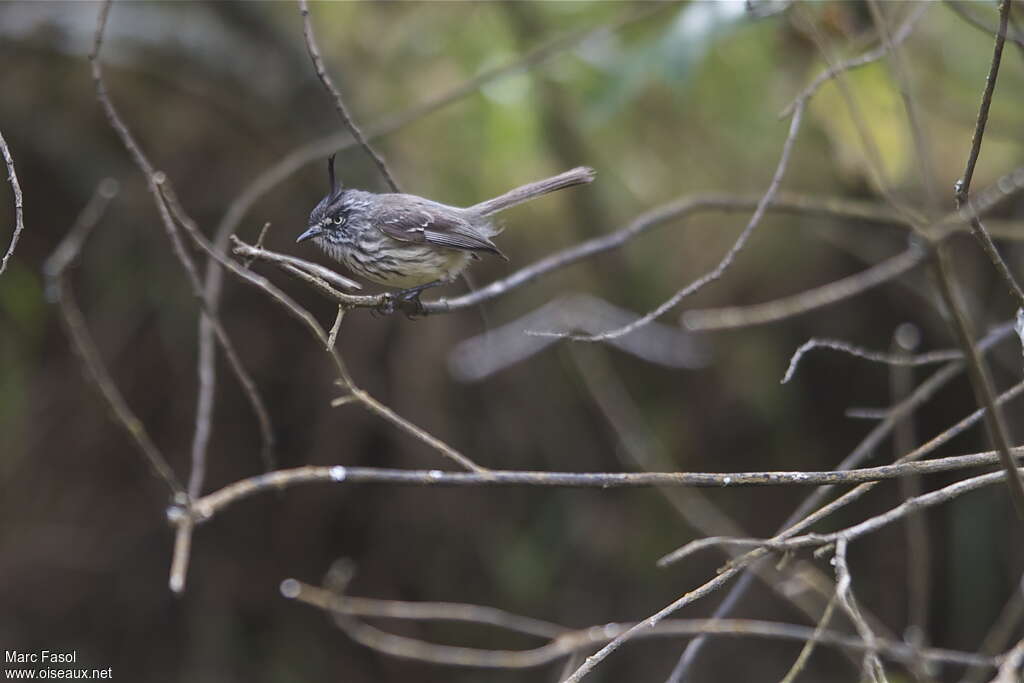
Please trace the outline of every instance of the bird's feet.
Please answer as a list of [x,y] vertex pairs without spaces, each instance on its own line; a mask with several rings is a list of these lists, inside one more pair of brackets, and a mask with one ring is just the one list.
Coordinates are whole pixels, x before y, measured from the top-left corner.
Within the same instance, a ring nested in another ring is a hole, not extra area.
[[374,311],[377,315],[389,315],[401,309],[410,320],[426,316],[426,310],[420,298],[421,293],[426,289],[443,284],[443,281],[437,281],[391,293],[385,293],[380,304]]
[[391,292],[382,293],[380,303],[374,308],[370,309],[371,316],[378,317],[390,315],[395,312],[395,297]]

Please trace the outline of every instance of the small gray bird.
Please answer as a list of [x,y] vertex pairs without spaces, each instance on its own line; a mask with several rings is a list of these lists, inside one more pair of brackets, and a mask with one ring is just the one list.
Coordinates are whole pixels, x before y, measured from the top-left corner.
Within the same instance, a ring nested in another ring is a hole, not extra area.
[[307,228],[297,239],[298,243],[312,238],[328,255],[346,265],[352,272],[376,283],[403,289],[396,295],[399,300],[413,300],[426,288],[450,282],[460,275],[472,258],[479,258],[479,253],[490,253],[508,260],[491,240],[499,231],[489,217],[495,213],[554,191],[591,182],[595,171],[586,167],[579,167],[550,178],[521,186],[493,199],[465,208],[454,207],[409,194],[378,194],[360,190],[340,188],[336,180],[333,154],[328,160],[330,191],[312,210]]

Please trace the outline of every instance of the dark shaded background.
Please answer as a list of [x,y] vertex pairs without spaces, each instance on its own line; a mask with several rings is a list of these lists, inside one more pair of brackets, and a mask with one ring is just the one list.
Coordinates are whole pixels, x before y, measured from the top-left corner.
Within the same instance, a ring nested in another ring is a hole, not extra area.
[[[351,643],[321,612],[281,599],[277,586],[287,576],[318,584],[334,559],[351,557],[359,570],[350,592],[371,597],[480,603],[576,627],[643,618],[713,575],[723,558],[711,552],[664,571],[653,561],[695,536],[656,491],[485,490],[307,486],[240,502],[197,530],[187,593],[175,599],[165,587],[172,539],[164,515],[168,498],[83,377],[44,290],[40,268],[102,177],[116,177],[122,189],[71,275],[90,327],[119,385],[181,477],[185,477],[195,408],[196,307],[139,175],[99,111],[85,59],[98,7],[91,3],[0,4],[0,126],[12,149],[25,196],[26,231],[0,287],[0,641],[6,650],[76,650],[80,666],[113,668],[115,680],[554,681],[556,668],[505,673],[444,668],[392,659]],[[382,140],[378,146],[407,190],[455,204],[470,204],[529,180],[585,163],[598,169],[598,182],[510,211],[500,243],[513,262],[482,261],[473,273],[482,283],[587,236],[608,232],[649,207],[695,191],[763,193],[775,167],[787,124],[776,115],[822,66],[816,47],[782,15],[757,21],[738,4],[690,2],[572,48],[525,74],[508,76]],[[572,354],[611,364],[676,470],[832,469],[872,425],[843,416],[847,408],[890,404],[888,370],[827,352],[811,356],[792,384],[778,385],[792,351],[812,335],[838,337],[886,350],[899,323],[914,322],[926,350],[954,345],[921,271],[856,299],[785,323],[707,337],[714,358],[704,369],[681,371],[655,366],[603,347],[562,344],[478,384],[451,380],[445,358],[453,344],[482,330],[476,311],[412,321],[357,312],[346,318],[339,340],[357,382],[395,410],[490,468],[613,472],[633,467],[584,384]],[[148,153],[207,233],[250,179],[294,148],[338,130],[337,118],[308,61],[295,6],[275,3],[116,3],[103,56],[111,95]],[[325,59],[362,124],[402,111],[566,31],[600,25],[639,5],[615,3],[348,3],[312,7]],[[229,279],[222,316],[268,404],[278,442],[278,465],[333,464],[415,468],[448,467],[437,454],[356,407],[331,409],[331,369],[306,332],[261,295]],[[1001,488],[990,488],[928,512],[934,577],[931,640],[941,646],[975,651],[1021,576],[1020,533]],[[659,229],[618,251],[566,269],[486,305],[491,324],[505,323],[564,292],[587,291],[642,312],[717,263],[749,216],[706,214]],[[769,215],[726,278],[687,302],[686,308],[765,301],[848,275],[900,250],[907,238],[892,228]],[[992,41],[938,4],[930,9],[904,51],[934,153],[934,179],[947,211],[965,159]],[[790,192],[878,200],[837,89],[829,86],[809,109],[784,186]],[[924,201],[898,93],[881,63],[849,80],[902,198]],[[899,634],[906,621],[904,530],[895,526],[855,544],[850,557],[859,599]],[[206,491],[260,471],[258,432],[247,404],[221,359]],[[319,259],[312,248],[292,243],[327,183],[319,160],[263,196],[238,230],[250,242],[267,220],[271,249]],[[1022,161],[1022,54],[1008,49],[975,187],[983,187]],[[799,644],[732,639],[709,647],[695,681],[778,680],[797,654]],[[805,492],[753,489],[708,492],[750,535],[772,534]],[[953,248],[978,328],[1012,317],[1013,308],[972,241],[958,237]],[[594,681],[662,681],[683,643],[662,640],[629,644],[594,672]],[[838,54],[855,54],[872,36],[867,10],[854,2],[807,7]],[[394,632],[483,647],[528,647],[527,639],[467,626],[387,624]],[[974,408],[969,384],[961,377],[918,416],[918,434],[935,434]],[[794,609],[759,586],[736,615],[804,623]],[[384,185],[362,152],[353,148],[338,159],[344,183],[381,190]],[[857,673],[834,652],[819,650],[803,680],[856,680]],[[850,523],[898,503],[899,487],[890,482],[830,524]],[[262,269],[329,325],[334,306],[276,273]],[[995,355],[996,383],[1003,388],[1020,376],[1020,349],[1006,342]],[[987,449],[978,428],[942,450],[947,455]],[[12,227],[8,184],[0,190],[3,245]],[[697,603],[680,616],[710,615],[718,598]],[[1011,404],[1005,412],[1014,435],[1021,409]],[[930,489],[953,479],[938,475],[924,481]],[[972,8],[994,25],[989,5]],[[886,444],[872,464],[893,458]]]

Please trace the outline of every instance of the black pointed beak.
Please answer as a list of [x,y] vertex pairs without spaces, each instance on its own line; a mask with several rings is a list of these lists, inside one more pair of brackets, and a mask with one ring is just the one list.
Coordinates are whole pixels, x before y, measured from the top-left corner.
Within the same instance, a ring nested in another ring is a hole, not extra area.
[[306,231],[301,234],[296,240],[297,243],[319,236],[323,232],[323,228],[321,225],[317,224],[308,227]]

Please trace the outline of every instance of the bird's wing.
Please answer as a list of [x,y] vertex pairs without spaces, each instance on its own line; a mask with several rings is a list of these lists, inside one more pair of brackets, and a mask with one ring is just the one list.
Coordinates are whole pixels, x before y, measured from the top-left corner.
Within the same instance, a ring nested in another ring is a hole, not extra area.
[[501,251],[483,234],[468,221],[455,215],[450,211],[439,211],[428,205],[404,204],[397,206],[388,206],[378,209],[375,213],[374,225],[388,236],[399,241],[415,243],[426,243],[445,248],[489,252],[505,258]]

